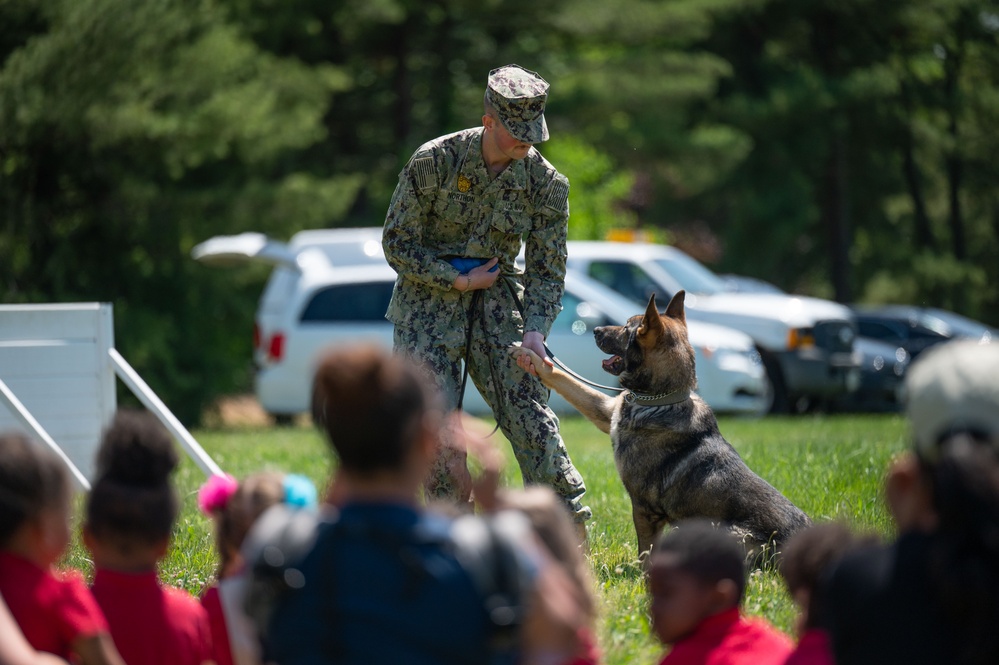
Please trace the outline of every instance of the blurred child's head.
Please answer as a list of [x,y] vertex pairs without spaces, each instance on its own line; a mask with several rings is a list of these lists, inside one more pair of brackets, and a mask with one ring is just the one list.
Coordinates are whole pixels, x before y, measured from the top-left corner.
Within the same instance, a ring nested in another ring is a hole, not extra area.
[[595,614],[594,584],[590,567],[580,547],[571,516],[565,504],[549,486],[530,486],[521,490],[504,490],[499,497],[499,507],[518,510],[527,516],[535,533],[552,556],[565,570],[577,589],[582,610],[590,621]]
[[425,375],[410,361],[373,345],[360,344],[333,350],[322,358],[314,377],[312,410],[313,420],[325,434],[339,460],[341,470],[358,477],[372,476],[385,472],[395,473],[415,471],[423,475],[423,471],[412,467],[415,453],[431,442],[435,446],[441,423],[439,402]]
[[248,532],[259,516],[272,506],[283,503],[304,507],[314,506],[316,502],[316,491],[312,482],[303,476],[272,471],[263,471],[249,475],[241,483],[230,475],[213,476],[200,488],[198,496],[199,506],[204,513],[215,520],[216,547],[220,558],[219,577],[224,578],[238,571],[243,565],[240,550]]
[[177,466],[179,459],[170,435],[154,416],[148,412],[120,410],[104,433],[97,457],[96,479],[88,497],[84,530],[85,541],[94,554],[97,565],[98,552],[114,560],[109,567],[148,567],[165,553],[179,509],[178,500],[169,476]]
[[997,521],[996,511],[999,495],[996,478],[999,467],[999,344],[979,344],[973,341],[952,341],[930,348],[914,362],[906,377],[906,414],[911,426],[912,451],[896,460],[889,472],[886,488],[887,499],[900,531],[962,531],[973,533]]
[[40,443],[18,433],[0,434],[0,549],[17,551],[41,566],[51,565],[59,559],[69,542],[70,536],[71,491],[68,474],[63,462],[57,455]]
[[649,582],[653,630],[664,644],[672,644],[690,634],[707,618],[740,605],[746,584],[745,548],[728,530],[716,527],[706,520],[688,520],[680,522],[659,538],[650,555]]
[[814,524],[794,534],[785,544],[779,566],[793,600],[800,609],[798,631],[800,635],[807,629],[824,627],[824,620],[821,614],[822,603],[819,580],[824,571],[850,551],[860,546],[871,545],[877,542],[876,536],[856,534],[842,521]]

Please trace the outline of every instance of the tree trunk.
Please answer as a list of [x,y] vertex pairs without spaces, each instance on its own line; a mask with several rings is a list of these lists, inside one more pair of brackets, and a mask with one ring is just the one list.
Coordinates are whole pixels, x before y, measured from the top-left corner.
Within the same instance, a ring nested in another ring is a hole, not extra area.
[[960,196],[963,177],[963,164],[961,156],[959,122],[958,118],[961,106],[959,95],[959,80],[963,57],[963,37],[958,29],[958,47],[947,51],[944,63],[945,78],[944,83],[945,98],[944,103],[947,115],[950,146],[945,164],[948,192],[949,215],[948,219],[951,235],[952,251],[955,258],[962,261],[967,257],[964,223],[960,200]]
[[926,207],[921,175],[915,157],[915,147],[912,130],[912,104],[911,93],[908,83],[902,82],[902,99],[905,116],[904,122],[903,153],[903,174],[913,206],[915,239],[916,247],[920,249],[934,249],[936,244]]
[[406,146],[410,141],[412,107],[413,103],[411,91],[412,87],[408,69],[409,59],[409,47],[407,36],[411,19],[406,19],[396,30],[396,37],[394,41],[394,52],[396,64],[392,85],[395,94],[396,102],[393,111],[393,136],[396,146]]

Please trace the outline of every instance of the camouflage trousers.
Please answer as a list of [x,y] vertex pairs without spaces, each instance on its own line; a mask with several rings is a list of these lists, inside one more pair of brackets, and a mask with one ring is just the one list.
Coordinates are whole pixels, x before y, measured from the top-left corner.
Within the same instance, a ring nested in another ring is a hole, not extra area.
[[[577,522],[588,520],[592,515],[590,508],[581,504],[585,488],[582,477],[573,465],[560,435],[558,418],[547,405],[548,391],[537,378],[523,371],[509,354],[510,344],[521,339],[500,339],[497,335],[485,333],[479,325],[474,325],[468,357],[469,376],[493,412],[501,430],[510,442],[526,485],[543,484],[552,487],[565,503]],[[394,347],[396,352],[410,357],[426,369],[430,381],[437,386],[451,408],[457,407],[465,355],[465,339],[456,335],[444,340],[433,338],[424,330],[396,327],[394,331]],[[462,503],[468,501],[471,489],[465,454],[450,446],[440,446],[433,469],[424,484],[428,499],[443,499]]]

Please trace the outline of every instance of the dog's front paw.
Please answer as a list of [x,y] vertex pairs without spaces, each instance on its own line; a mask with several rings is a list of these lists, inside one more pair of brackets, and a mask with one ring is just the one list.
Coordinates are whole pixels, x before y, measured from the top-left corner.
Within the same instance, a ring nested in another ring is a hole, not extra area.
[[510,348],[511,355],[515,358],[519,367],[520,367],[532,375],[537,376],[545,383],[547,379],[551,377],[553,369],[552,365],[541,358],[538,354],[531,350],[520,346],[514,346]]

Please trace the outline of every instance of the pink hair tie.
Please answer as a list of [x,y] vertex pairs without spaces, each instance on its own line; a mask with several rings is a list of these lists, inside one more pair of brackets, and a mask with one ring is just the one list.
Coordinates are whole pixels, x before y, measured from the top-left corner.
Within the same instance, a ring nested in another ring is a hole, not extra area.
[[198,506],[203,513],[209,516],[224,509],[229,500],[239,487],[238,481],[228,473],[223,475],[212,475],[201,487],[198,492]]

